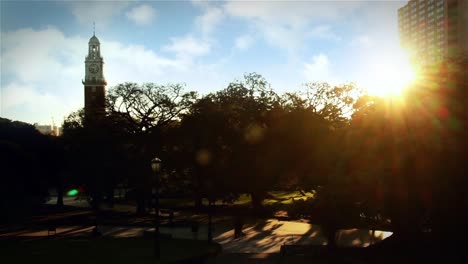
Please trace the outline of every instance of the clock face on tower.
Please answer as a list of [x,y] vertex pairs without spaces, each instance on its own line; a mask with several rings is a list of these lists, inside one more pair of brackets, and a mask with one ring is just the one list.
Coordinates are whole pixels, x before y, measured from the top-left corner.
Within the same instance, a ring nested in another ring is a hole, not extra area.
[[92,64],[88,66],[88,68],[89,72],[94,74],[98,72],[99,72],[99,66],[96,64]]

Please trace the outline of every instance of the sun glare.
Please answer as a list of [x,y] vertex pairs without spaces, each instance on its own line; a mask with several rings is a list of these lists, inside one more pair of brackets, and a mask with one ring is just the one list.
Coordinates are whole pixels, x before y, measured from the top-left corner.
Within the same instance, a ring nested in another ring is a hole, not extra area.
[[410,63],[408,57],[402,53],[397,56],[383,60],[379,63],[374,64],[369,71],[368,82],[365,88],[366,88],[369,94],[380,96],[396,96],[401,95],[403,91],[407,88],[416,77],[416,71]]

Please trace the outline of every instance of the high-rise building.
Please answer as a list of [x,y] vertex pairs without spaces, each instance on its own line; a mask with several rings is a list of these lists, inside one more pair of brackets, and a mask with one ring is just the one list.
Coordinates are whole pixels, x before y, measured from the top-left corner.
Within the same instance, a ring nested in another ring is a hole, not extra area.
[[410,0],[405,6],[401,7],[398,11],[399,30],[401,46],[407,50],[413,62],[420,64],[429,64],[439,62],[451,57],[459,58],[468,54],[468,0]]
[[84,87],[85,109],[85,118],[89,119],[101,115],[105,112],[105,90],[107,83],[104,77],[103,69],[104,63],[103,59],[101,55],[100,43],[97,37],[93,34],[89,41],[88,46],[88,54],[85,60],[85,78],[83,82]]

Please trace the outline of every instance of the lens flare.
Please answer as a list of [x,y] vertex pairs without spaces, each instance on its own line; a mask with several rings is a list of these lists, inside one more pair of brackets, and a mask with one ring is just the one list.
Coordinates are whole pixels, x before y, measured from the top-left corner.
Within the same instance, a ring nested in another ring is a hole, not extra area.
[[78,190],[77,189],[73,189],[67,192],[67,196],[76,196],[78,194]]
[[408,56],[403,52],[402,52],[390,58],[383,58],[379,63],[374,63],[369,71],[369,75],[367,84],[365,88],[366,88],[369,94],[379,96],[396,96],[401,95],[404,91],[417,77],[417,71],[411,64]]

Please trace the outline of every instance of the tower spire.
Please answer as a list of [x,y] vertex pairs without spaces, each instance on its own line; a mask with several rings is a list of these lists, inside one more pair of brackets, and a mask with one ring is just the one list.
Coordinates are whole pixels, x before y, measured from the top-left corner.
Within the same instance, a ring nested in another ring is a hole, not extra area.
[[95,36],[95,23],[93,20],[93,36]]

